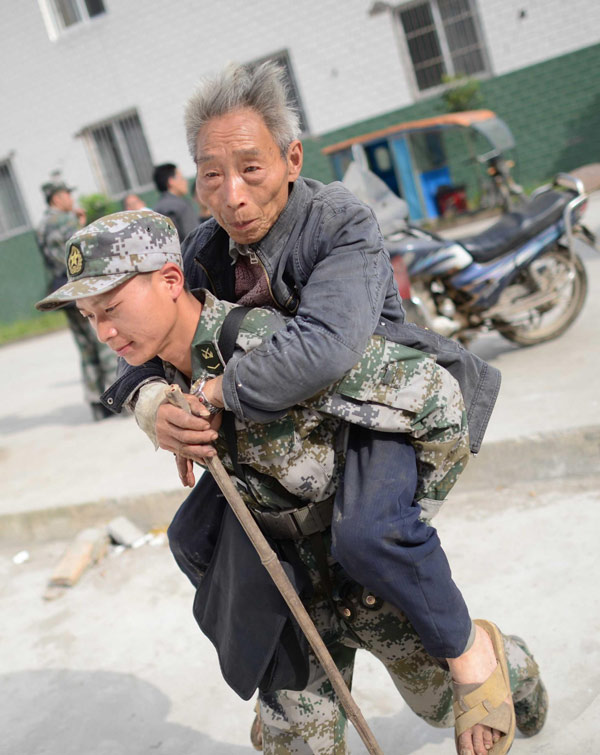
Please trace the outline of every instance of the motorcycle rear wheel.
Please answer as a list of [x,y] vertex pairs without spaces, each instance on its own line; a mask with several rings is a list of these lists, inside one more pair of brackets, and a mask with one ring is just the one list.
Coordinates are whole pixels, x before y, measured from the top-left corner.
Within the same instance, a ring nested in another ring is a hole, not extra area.
[[[521,315],[517,323],[495,320],[494,325],[505,338],[524,347],[551,340],[562,334],[578,316],[583,306],[587,293],[587,275],[582,260],[576,255],[571,256],[566,251],[556,248],[546,253],[532,264],[538,263],[538,275],[545,276],[548,281],[548,286],[545,290],[554,290],[557,296],[555,302],[542,308],[535,308],[528,312],[525,319]],[[525,269],[516,283],[531,295],[538,292],[539,288],[530,271]]]

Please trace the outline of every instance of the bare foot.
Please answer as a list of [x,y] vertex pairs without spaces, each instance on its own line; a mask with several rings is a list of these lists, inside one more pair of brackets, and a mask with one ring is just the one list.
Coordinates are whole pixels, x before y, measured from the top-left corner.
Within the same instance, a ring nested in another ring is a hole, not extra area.
[[[480,684],[486,681],[496,667],[497,663],[491,639],[484,629],[476,625],[476,635],[472,647],[458,658],[446,658],[452,677],[455,682],[463,684]],[[457,752],[461,755],[485,755],[501,737],[501,732],[479,724],[460,734],[457,744]],[[510,697],[506,701],[510,703]]]

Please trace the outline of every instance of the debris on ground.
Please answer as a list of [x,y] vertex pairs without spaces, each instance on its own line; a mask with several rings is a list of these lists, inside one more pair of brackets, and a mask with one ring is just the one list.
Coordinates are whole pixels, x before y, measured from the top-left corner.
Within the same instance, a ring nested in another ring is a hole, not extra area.
[[137,526],[124,516],[120,516],[113,519],[108,523],[107,528],[108,535],[117,545],[121,545],[126,547],[137,548],[149,541],[153,537],[150,535],[146,535],[139,530]]
[[[166,527],[154,527],[145,534],[125,516],[118,516],[102,527],[85,529],[69,544],[55,568],[45,590],[43,597],[48,601],[57,599],[77,583],[86,569],[99,561],[107,555],[110,545],[110,556],[117,556],[129,549],[135,549],[147,544],[154,546],[164,546],[167,542]],[[23,551],[13,557],[14,563],[21,563],[29,559],[29,552]]]
[[163,546],[167,544],[168,540],[167,536],[165,532],[160,532],[157,534],[148,533],[152,535],[149,543],[152,546]]
[[107,552],[108,544],[108,538],[105,530],[94,528],[89,528],[80,532],[76,537],[67,547],[51,576],[44,596],[45,600],[51,600],[63,594],[65,588],[69,588],[76,584],[86,569],[103,558]]

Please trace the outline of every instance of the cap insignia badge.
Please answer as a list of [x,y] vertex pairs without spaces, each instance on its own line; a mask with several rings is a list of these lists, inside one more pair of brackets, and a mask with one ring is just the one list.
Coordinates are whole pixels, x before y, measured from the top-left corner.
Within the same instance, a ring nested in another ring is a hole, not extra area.
[[79,248],[74,245],[72,245],[69,251],[67,262],[68,273],[72,276],[76,276],[80,275],[84,267],[84,263],[83,256]]

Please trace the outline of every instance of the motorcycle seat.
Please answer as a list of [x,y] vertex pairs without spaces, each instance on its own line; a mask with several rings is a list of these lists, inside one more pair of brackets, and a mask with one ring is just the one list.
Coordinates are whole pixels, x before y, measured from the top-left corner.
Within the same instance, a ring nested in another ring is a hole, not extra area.
[[550,190],[540,194],[525,204],[517,210],[504,214],[499,221],[483,232],[473,236],[462,238],[457,240],[471,255],[475,261],[481,263],[490,261],[529,240],[546,228],[560,219],[567,204],[576,196],[575,192]]

